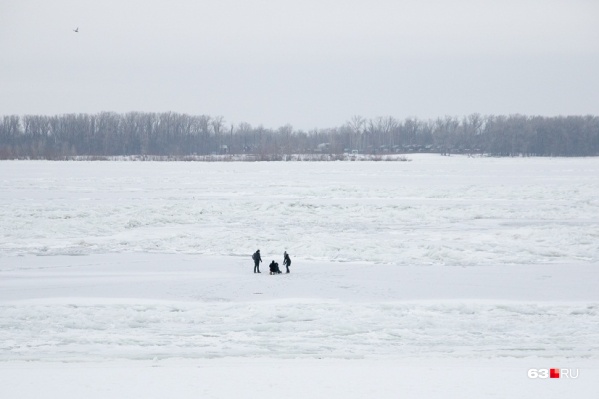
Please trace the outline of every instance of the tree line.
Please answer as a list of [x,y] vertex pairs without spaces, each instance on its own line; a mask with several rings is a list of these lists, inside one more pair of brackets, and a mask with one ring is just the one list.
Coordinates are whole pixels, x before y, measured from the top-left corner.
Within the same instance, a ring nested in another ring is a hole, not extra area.
[[76,156],[116,156],[139,155],[176,156],[222,154],[248,154],[261,155],[321,153],[332,154],[353,153],[368,154],[409,153],[414,152],[484,154],[495,156],[599,156],[599,116],[566,116],[550,117],[517,115],[499,116],[484,116],[477,114],[461,117],[448,117],[426,120],[408,118],[401,120],[391,117],[364,118],[356,115],[339,127],[309,131],[297,130],[288,125],[273,129],[248,124],[228,125],[222,116],[192,115],[171,112],[159,113],[131,112],[124,114],[104,112],[96,114],[83,114],[4,116],[0,119],[0,159],[63,159]]

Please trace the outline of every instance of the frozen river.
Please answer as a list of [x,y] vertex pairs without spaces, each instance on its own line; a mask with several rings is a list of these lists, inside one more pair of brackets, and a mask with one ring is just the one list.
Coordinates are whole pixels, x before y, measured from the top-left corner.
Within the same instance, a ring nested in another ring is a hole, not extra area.
[[[165,163],[157,162],[0,162],[0,396],[27,398],[166,397],[190,398],[203,397],[276,397],[413,398],[512,397],[592,397],[599,389],[599,158],[478,158],[413,155],[410,162]],[[577,380],[545,381],[528,379],[529,368],[558,367],[580,370]],[[270,276],[266,272],[269,260],[281,261],[286,249],[293,259],[290,275]],[[254,274],[250,255],[259,247],[264,257],[263,274]]]
[[285,249],[300,259],[339,262],[355,261],[400,265],[429,265],[434,264],[468,266],[586,262],[596,262],[599,257],[599,158],[478,158],[417,155],[409,162],[356,162],[166,163],[154,162],[0,162],[0,256],[25,255],[81,255],[102,253],[151,252],[233,256],[248,256],[259,247],[266,256],[282,254]]

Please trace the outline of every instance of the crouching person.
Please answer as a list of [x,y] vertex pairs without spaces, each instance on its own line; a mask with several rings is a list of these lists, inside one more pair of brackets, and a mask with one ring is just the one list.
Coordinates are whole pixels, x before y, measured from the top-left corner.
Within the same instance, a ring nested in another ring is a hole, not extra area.
[[271,275],[276,274],[281,274],[278,263],[273,260],[269,266]]

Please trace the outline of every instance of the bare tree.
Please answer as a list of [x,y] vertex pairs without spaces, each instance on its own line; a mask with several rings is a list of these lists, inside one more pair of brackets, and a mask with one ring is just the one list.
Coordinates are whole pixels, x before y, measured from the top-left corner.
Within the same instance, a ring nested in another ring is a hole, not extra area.
[[104,112],[97,114],[84,114],[5,116],[0,119],[0,159],[37,158],[51,159],[76,155],[166,155],[173,156],[219,152],[227,145],[227,152],[259,154],[263,159],[274,159],[272,155],[314,152],[323,142],[328,153],[337,154],[347,150],[390,151],[457,153],[485,153],[497,156],[599,156],[599,116],[531,117],[522,115],[496,116],[484,116],[474,114],[461,118],[447,116],[425,121],[410,117],[401,122],[391,117],[379,117],[368,120],[356,115],[339,128],[305,131],[293,129],[289,124],[274,130],[242,123],[227,130],[223,116],[212,117],[205,115],[194,116],[169,112],[160,114],[132,112],[125,114]]

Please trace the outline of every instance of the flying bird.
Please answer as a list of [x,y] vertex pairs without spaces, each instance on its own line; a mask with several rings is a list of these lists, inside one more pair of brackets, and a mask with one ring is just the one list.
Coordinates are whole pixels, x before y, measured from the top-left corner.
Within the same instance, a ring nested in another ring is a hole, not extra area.
[[74,31],[74,32],[78,33],[79,32],[79,28],[78,27],[72,31]]

